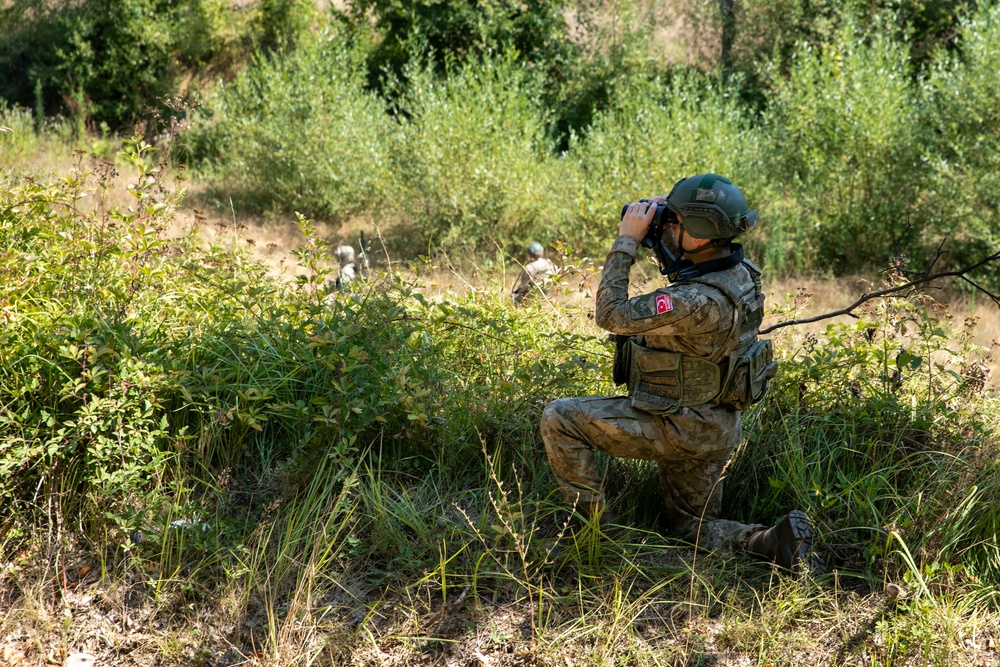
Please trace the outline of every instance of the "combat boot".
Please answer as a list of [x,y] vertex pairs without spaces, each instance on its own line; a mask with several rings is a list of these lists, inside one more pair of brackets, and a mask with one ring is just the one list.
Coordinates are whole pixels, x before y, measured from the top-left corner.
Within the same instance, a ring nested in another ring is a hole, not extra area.
[[821,574],[823,570],[822,562],[813,551],[813,542],[817,535],[807,515],[799,510],[793,510],[778,523],[772,527],[760,530],[750,535],[747,541],[747,551],[771,561],[789,570],[798,571],[803,566],[807,566],[813,575]]

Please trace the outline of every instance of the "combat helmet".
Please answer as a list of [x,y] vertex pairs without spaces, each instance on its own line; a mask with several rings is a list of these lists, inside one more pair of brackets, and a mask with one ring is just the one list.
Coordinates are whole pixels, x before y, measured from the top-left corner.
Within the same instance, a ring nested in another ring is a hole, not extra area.
[[713,173],[708,173],[685,178],[677,182],[669,193],[666,206],[680,216],[683,230],[693,238],[725,240],[733,238],[753,227],[760,221],[756,210],[750,210],[743,194],[731,180]]
[[530,256],[535,257],[541,257],[544,253],[544,248],[540,243],[536,242],[531,242],[527,247],[527,252]]

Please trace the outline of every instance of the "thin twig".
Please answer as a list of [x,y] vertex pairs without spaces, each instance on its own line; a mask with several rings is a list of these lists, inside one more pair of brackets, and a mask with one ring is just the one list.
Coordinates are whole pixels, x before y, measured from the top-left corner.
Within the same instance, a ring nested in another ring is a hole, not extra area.
[[[894,295],[932,281],[943,278],[958,278],[970,284],[977,290],[985,294],[1000,307],[1000,295],[994,294],[970,279],[965,275],[991,262],[1000,260],[1000,251],[984,258],[969,266],[952,271],[946,271],[932,274],[928,272],[919,277],[897,286],[863,294],[852,304],[844,308],[819,315],[805,318],[798,318],[777,323],[760,330],[760,336],[784,327],[815,322],[843,315],[857,318],[853,311],[858,307],[870,300],[881,297]],[[942,254],[940,248],[935,259],[935,264]]]
[[376,233],[381,245],[386,258],[387,272],[392,276],[392,263],[385,240],[378,225],[373,225],[375,229]]

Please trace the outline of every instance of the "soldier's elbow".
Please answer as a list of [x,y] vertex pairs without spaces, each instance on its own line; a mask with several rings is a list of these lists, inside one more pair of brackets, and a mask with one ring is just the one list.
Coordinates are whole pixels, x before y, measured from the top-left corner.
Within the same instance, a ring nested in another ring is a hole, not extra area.
[[605,330],[614,333],[619,333],[613,329],[615,329],[614,320],[610,315],[610,313],[599,308],[595,312],[595,324]]

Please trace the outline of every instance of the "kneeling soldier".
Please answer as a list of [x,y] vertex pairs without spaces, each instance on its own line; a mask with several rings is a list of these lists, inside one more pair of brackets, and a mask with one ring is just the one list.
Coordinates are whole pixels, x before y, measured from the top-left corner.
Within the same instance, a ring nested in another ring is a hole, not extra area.
[[[549,404],[542,415],[541,432],[548,458],[566,501],[574,505],[585,519],[607,521],[595,452],[656,462],[672,534],[714,551],[748,551],[793,570],[806,563],[817,569],[812,557],[813,527],[804,512],[794,510],[773,528],[721,519],[722,472],[742,437],[742,410],[761,398],[776,370],[769,340],[758,339],[764,304],[759,271],[744,257],[743,248],[732,240],[760,220],[737,187],[729,180],[712,173],[683,179],[665,196],[625,207],[620,229],[607,257],[596,299],[596,323],[618,338],[615,380],[628,385],[629,397],[588,397],[559,399]],[[658,249],[662,272],[674,282],[651,293],[628,298],[629,274],[640,244]]]

